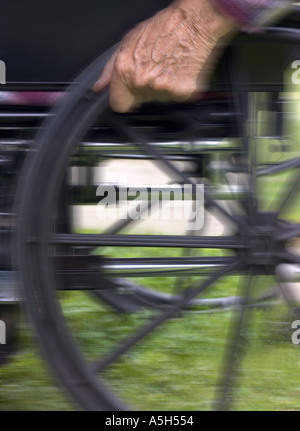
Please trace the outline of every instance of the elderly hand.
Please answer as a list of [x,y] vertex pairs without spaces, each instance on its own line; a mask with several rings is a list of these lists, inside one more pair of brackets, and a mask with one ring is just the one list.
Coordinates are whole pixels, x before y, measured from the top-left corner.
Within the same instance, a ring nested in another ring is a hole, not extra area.
[[97,92],[101,90],[110,83],[110,104],[113,110],[120,112],[126,112],[139,103],[149,101],[184,101],[205,89],[212,67],[216,60],[216,47],[223,36],[230,34],[234,28],[232,23],[225,18],[214,8],[209,0],[176,0],[167,8],[161,11],[148,20],[141,23],[126,35],[115,53],[106,66],[101,76],[92,89]]

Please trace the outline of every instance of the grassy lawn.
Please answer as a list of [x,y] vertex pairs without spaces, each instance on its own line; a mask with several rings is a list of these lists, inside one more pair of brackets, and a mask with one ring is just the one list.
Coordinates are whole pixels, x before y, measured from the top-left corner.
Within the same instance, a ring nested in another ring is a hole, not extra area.
[[[230,339],[230,323],[234,314],[228,310],[220,313],[190,314],[185,313],[177,316],[146,339],[142,345],[126,354],[122,362],[105,374],[105,380],[110,387],[136,409],[141,410],[206,410],[212,408],[224,352],[224,347]],[[234,397],[236,410],[300,410],[300,382],[299,378],[300,356],[299,347],[291,343],[291,319],[285,306],[253,310],[249,315],[249,323],[247,329],[244,357],[238,368],[238,383]],[[0,369],[0,410],[72,410],[77,409],[59,388],[40,353],[27,321],[23,316],[22,321],[19,351],[8,365]],[[132,315],[117,314],[87,294],[79,292],[73,294],[63,292],[61,300],[66,318],[82,350],[89,360],[97,359],[119,340],[139,325],[150,314],[145,312]],[[239,283],[238,277],[229,277],[216,284],[214,296],[234,294]],[[151,288],[161,288],[161,279],[153,279],[150,283]],[[263,284],[267,285],[270,280],[261,280],[256,288],[261,289]],[[168,284],[173,285],[174,280],[170,279]]]

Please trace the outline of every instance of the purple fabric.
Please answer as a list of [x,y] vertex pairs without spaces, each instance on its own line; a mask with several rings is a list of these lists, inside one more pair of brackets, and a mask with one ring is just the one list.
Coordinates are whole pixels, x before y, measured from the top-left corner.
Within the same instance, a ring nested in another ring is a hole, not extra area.
[[63,96],[63,92],[12,92],[6,91],[8,92],[0,92],[0,104],[17,105],[32,105],[51,106],[60,100]]
[[211,0],[219,10],[230,18],[241,28],[254,28],[262,24],[274,15],[284,11],[292,2],[285,0]]

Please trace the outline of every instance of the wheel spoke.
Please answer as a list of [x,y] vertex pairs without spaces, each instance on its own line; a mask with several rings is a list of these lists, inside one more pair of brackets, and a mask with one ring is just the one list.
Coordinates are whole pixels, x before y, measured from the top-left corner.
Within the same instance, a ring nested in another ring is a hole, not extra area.
[[276,234],[276,240],[281,241],[287,241],[290,239],[292,239],[300,236],[300,224],[298,223],[294,223],[296,224],[292,224],[289,226],[284,228]]
[[299,172],[295,177],[293,181],[290,180],[290,177],[287,181],[288,184],[284,187],[284,190],[280,193],[281,197],[277,199],[278,202],[276,214],[273,216],[272,220],[272,224],[274,224],[281,214],[288,209],[296,195],[299,191],[300,181],[300,170]]
[[95,373],[99,373],[111,365],[125,353],[133,347],[167,320],[171,318],[184,307],[193,299],[200,294],[219,279],[233,271],[241,264],[238,260],[235,263],[222,269],[206,280],[198,287],[188,290],[172,307],[167,309],[160,314],[151,319],[137,331],[137,332],[122,343],[110,354],[105,358],[93,363],[92,368]]
[[[134,219],[129,217],[124,219],[119,220],[106,230],[105,234],[110,234],[110,235],[119,233],[123,230],[130,225],[131,226],[140,219]],[[144,213],[148,214],[150,210],[151,211],[154,211],[160,205],[160,201],[158,200],[147,200],[140,202],[137,204],[139,207],[139,215],[141,219]],[[172,186],[172,183],[168,183],[168,185]]]
[[[103,258],[100,256],[56,256],[54,262],[56,277],[62,281],[58,283],[57,290],[99,290],[101,280],[108,277],[156,277],[160,276],[169,277],[179,276],[206,275],[216,271],[227,266],[235,261],[235,257],[193,257],[156,258]],[[103,290],[110,290],[106,286]]]
[[[249,94],[241,89],[243,88],[242,82],[245,82],[245,77],[243,72],[240,68],[236,67],[236,57],[234,49],[230,49],[225,60],[225,64],[228,90],[232,96],[235,118],[235,127],[238,138],[239,137],[241,144],[240,156],[244,161],[241,167],[241,172],[247,175],[248,182],[247,199],[239,202],[249,216],[251,222],[253,225],[254,210],[256,205],[253,198],[256,187],[256,180],[255,176],[256,172],[256,154],[254,149],[253,151],[253,133],[256,130],[252,130],[252,137],[248,132],[249,114],[255,117],[256,115],[253,105],[249,106]],[[249,112],[252,107],[251,113]]]
[[233,322],[226,345],[225,355],[221,372],[221,376],[217,394],[216,407],[217,411],[225,411],[229,410],[234,400],[233,391],[238,375],[238,369],[244,356],[246,340],[247,336],[246,331],[246,327],[249,321],[250,301],[250,293],[253,288],[251,269],[246,281],[243,280],[241,292],[241,296],[243,300],[240,310],[237,313],[239,314],[233,316]]
[[[122,122],[118,121],[117,124],[124,134],[139,148],[143,148],[146,152],[154,157],[158,164],[161,164],[167,172],[171,175],[175,177],[176,181],[182,184],[186,184],[190,185],[196,189],[196,183],[184,172],[177,168],[175,164],[170,161],[165,155],[152,146],[142,137],[135,132],[130,129]],[[233,216],[227,212],[225,208],[219,204],[216,200],[211,197],[209,192],[204,188],[204,200],[206,205],[210,207],[214,208],[229,221],[239,228],[243,228],[244,225],[242,220]]]
[[266,176],[274,174],[281,173],[295,169],[300,167],[300,158],[295,158],[281,163],[268,165],[263,167],[260,167],[257,171],[258,178],[259,177]]
[[[93,247],[102,246],[113,246],[136,247],[158,247],[193,248],[204,248],[227,249],[239,249],[243,247],[238,238],[233,236],[223,237],[208,236],[204,237],[176,235],[127,235],[83,234],[53,234],[51,237],[51,244],[56,245],[93,246]],[[37,238],[29,238],[27,243],[37,243],[41,241]]]

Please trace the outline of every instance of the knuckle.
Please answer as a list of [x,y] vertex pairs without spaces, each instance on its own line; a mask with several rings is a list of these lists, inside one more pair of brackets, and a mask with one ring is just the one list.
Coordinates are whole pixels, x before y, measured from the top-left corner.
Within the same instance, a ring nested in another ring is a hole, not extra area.
[[173,92],[173,96],[174,100],[186,100],[190,98],[195,92],[196,91],[196,87],[195,83],[193,83],[185,81],[186,82],[182,82],[181,85],[178,85],[174,87]]
[[158,77],[160,78],[157,78],[153,81],[152,86],[153,90],[157,92],[164,92],[169,93],[171,89],[171,87],[167,80],[164,78]]
[[163,78],[161,79],[157,79],[153,84],[153,90],[158,93],[164,94],[171,100],[185,100],[189,98],[192,94],[194,90],[190,88],[190,86],[179,84],[178,82],[174,82],[169,79]]
[[115,61],[114,67],[116,74],[122,78],[126,77],[130,72],[130,63],[128,62],[128,58],[126,54],[121,52],[122,53],[119,53]]
[[185,100],[189,99],[192,95],[193,93],[194,92],[189,89],[185,88],[176,88],[176,90],[174,90],[173,96],[174,100]]
[[132,81],[133,85],[135,88],[140,90],[146,88],[150,86],[147,79],[143,74],[139,73],[135,73],[132,77]]
[[118,76],[122,76],[126,73],[125,71],[124,64],[120,59],[120,57],[118,56],[115,61],[114,68],[115,72]]

